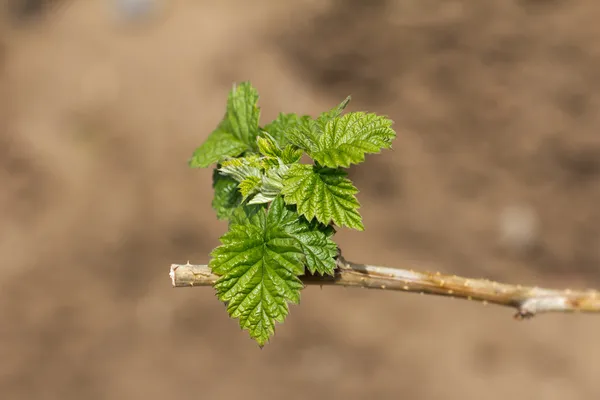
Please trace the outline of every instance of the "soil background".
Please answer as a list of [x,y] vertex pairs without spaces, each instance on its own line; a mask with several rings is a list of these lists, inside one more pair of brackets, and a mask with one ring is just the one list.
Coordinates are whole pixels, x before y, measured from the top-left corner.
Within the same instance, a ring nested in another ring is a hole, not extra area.
[[399,134],[393,148],[349,171],[358,188],[366,232],[339,231],[337,239],[347,258],[356,262],[439,271],[534,285],[582,289],[600,286],[600,5],[592,0],[431,0],[247,1],[155,0],[154,8],[144,11],[142,3],[93,0],[2,1],[0,33],[0,398],[5,399],[442,399],[600,399],[600,319],[591,315],[544,315],[525,322],[515,322],[509,309],[435,297],[341,288],[308,288],[270,344],[261,350],[236,325],[209,288],[172,289],[168,275],[170,263],[205,263],[226,227],[212,213],[211,170],[189,170],[186,160],[219,121],[232,83],[250,79],[260,92],[263,124],[282,111],[315,115],[353,94],[350,110],[365,110],[390,115]]

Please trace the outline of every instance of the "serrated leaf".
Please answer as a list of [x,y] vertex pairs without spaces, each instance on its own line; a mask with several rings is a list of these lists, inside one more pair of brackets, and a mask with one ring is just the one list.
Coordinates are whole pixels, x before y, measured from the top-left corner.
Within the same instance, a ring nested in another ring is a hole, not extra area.
[[256,151],[256,140],[259,130],[260,109],[257,105],[259,96],[257,90],[248,82],[243,82],[231,90],[228,97],[226,112],[222,121],[216,130],[212,132],[201,146],[197,148],[189,162],[191,168],[203,168],[223,160],[228,157],[236,157],[247,151]]
[[250,176],[242,180],[239,184],[239,190],[242,195],[244,200],[253,195],[259,192],[262,182],[261,176]]
[[269,136],[265,137],[258,137],[257,140],[258,149],[261,154],[266,157],[274,158],[278,158],[281,154],[281,150],[273,138]]
[[279,146],[271,136],[267,134],[267,137],[259,137],[257,140],[259,151],[264,157],[265,162],[270,166],[278,167],[282,164],[287,165],[295,163],[299,161],[303,153],[301,149],[289,144],[282,149]]
[[239,182],[251,177],[256,177],[260,178],[263,165],[259,157],[255,155],[252,155],[247,157],[230,159],[223,162],[218,170],[223,174],[229,176]]
[[193,168],[205,168],[226,158],[240,155],[247,149],[247,145],[240,141],[228,132],[219,127],[211,133],[203,144],[195,150],[192,157],[189,161],[189,166]]
[[[281,216],[277,222],[278,225],[283,227],[285,231],[299,242],[303,251],[305,264],[311,273],[317,272],[323,275],[333,275],[336,267],[336,262],[334,257],[337,255],[337,246],[331,238],[334,232],[333,227],[320,224],[315,221],[309,222],[303,217],[299,216],[296,210],[291,206],[286,206],[281,195],[275,198],[270,206],[270,210]],[[283,208],[287,211],[279,210]]]
[[286,204],[296,204],[299,214],[304,215],[310,222],[314,217],[323,224],[328,225],[332,222],[339,226],[344,226],[363,231],[364,227],[358,209],[360,205],[355,195],[358,191],[347,177],[345,172],[338,169],[324,168],[308,165],[296,164],[291,166],[283,179],[283,187],[282,192]]
[[233,135],[240,141],[244,143],[251,149],[256,150],[256,140],[259,130],[260,109],[257,104],[259,97],[257,90],[248,82],[242,82],[231,91],[228,99],[226,119]]
[[348,167],[352,164],[363,163],[366,153],[378,153],[385,148],[390,148],[393,140],[397,135],[391,127],[393,121],[381,116],[361,112],[347,113],[342,117],[329,120],[325,126],[323,134],[318,139],[317,145],[311,148],[308,155],[321,165],[333,168],[340,167]]
[[251,204],[259,204],[271,202],[279,195],[283,186],[283,173],[287,172],[288,167],[284,165],[279,166],[281,167],[268,169],[262,176],[258,192],[248,203]]
[[316,271],[322,275],[334,275],[334,271],[336,267],[336,262],[334,257],[337,255],[337,246],[328,232],[328,227],[324,227],[320,224],[314,221],[310,223],[303,218],[297,219],[285,229],[301,243],[305,258],[305,262],[308,269],[313,275]]
[[287,137],[290,130],[297,128],[300,125],[311,119],[310,116],[299,116],[293,113],[288,114],[280,113],[276,119],[262,129],[270,134],[281,148],[284,148],[289,142]]
[[245,224],[249,221],[253,221],[257,214],[261,212],[265,212],[266,208],[265,204],[254,205],[242,204],[233,210],[229,218],[229,226],[237,224]]
[[275,332],[275,322],[283,322],[289,312],[288,303],[298,304],[303,285],[298,276],[304,273],[302,248],[299,242],[284,230],[282,222],[291,219],[294,213],[284,206],[278,207],[274,202],[268,211],[259,211],[245,220],[238,214],[237,223],[231,224],[229,230],[221,239],[222,244],[211,253],[212,258],[209,265],[213,272],[220,276],[214,286],[219,299],[227,304],[227,310],[231,317],[239,320],[241,328],[249,331],[251,337],[262,347]]
[[303,152],[303,151],[291,145],[287,145],[283,150],[280,158],[284,164],[290,165],[299,162],[302,156]]
[[311,151],[318,151],[319,147],[319,138],[322,133],[319,129],[316,121],[312,120],[303,120],[301,123],[287,131],[287,138],[290,143],[310,154]]
[[321,114],[316,120],[306,117],[302,119],[294,126],[287,130],[286,136],[289,142],[295,146],[307,152],[309,155],[313,152],[318,152],[320,149],[319,141],[325,130],[325,128],[328,122],[339,117],[350,101],[351,97],[349,95],[342,103],[330,110]]
[[239,206],[242,200],[242,197],[238,189],[238,182],[232,178],[219,173],[218,169],[213,170],[213,183],[214,195],[212,203],[212,207],[216,212],[218,219],[223,220],[229,219],[234,210]]
[[262,159],[259,155],[255,154],[250,154],[243,157],[234,158],[230,158],[226,160],[221,163],[222,167],[232,167],[247,166],[255,168],[259,168],[259,169],[263,167]]
[[318,117],[316,122],[319,127],[320,132],[323,132],[327,123],[331,120],[340,117],[342,113],[347,106],[351,100],[351,96],[347,96],[340,104],[328,111],[323,113]]

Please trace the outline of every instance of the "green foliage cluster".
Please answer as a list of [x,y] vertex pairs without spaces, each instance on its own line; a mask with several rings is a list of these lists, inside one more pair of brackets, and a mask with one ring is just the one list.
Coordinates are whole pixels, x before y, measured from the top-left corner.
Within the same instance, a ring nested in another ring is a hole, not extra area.
[[[336,266],[337,247],[332,239],[336,226],[364,230],[356,197],[357,189],[347,177],[346,168],[364,161],[366,154],[388,149],[396,136],[389,118],[370,113],[358,112],[342,113],[351,99],[347,97],[341,104],[315,118],[282,113],[273,121],[263,127],[259,126],[260,114],[257,91],[248,81],[233,87],[229,95],[225,115],[217,127],[194,153],[188,164],[193,168],[204,168],[214,165],[213,180],[214,197],[212,204],[218,218],[229,221],[229,230],[221,238],[221,245],[211,252],[210,269],[220,277],[215,285],[218,298],[226,304],[228,312],[262,347],[275,332],[275,322],[283,322],[289,312],[288,303],[299,304],[302,282],[299,277],[307,273],[333,276]],[[313,161],[308,164],[300,162],[304,154]]]

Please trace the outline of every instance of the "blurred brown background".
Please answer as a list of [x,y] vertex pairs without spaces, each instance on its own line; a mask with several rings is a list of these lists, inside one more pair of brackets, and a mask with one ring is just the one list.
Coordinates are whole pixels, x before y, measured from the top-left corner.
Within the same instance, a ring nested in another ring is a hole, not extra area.
[[340,231],[337,238],[348,260],[382,265],[412,267],[549,287],[600,288],[600,5],[596,0],[476,0],[218,1],[180,0],[145,2],[106,0],[2,0],[0,34],[0,398],[5,399],[463,399],[600,399],[600,319],[592,315],[545,315],[523,323],[514,322],[511,310],[457,300],[345,288],[309,288],[270,344],[261,351],[236,324],[208,288],[171,289],[168,268],[174,262],[204,262],[226,228],[211,211],[211,170],[189,170],[186,160],[222,117],[227,93],[235,81],[251,80],[261,93],[263,124],[281,111],[317,114],[353,94],[352,108],[390,115],[399,134],[394,150],[372,157],[350,172],[358,187],[367,232]]

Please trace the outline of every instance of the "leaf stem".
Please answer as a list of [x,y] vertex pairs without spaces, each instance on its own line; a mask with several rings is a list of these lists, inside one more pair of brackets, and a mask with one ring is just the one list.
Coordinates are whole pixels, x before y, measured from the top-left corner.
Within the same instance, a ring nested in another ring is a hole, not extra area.
[[[596,313],[600,312],[600,292],[593,290],[581,291],[549,289],[508,284],[481,279],[474,279],[437,273],[422,272],[349,262],[340,255],[337,260],[335,276],[306,275],[301,278],[305,285],[337,285],[347,287],[357,287],[446,296],[516,308],[515,319],[530,318],[539,313],[556,312],[581,312]],[[206,265],[171,264],[170,275],[173,287],[212,286],[219,277]]]

